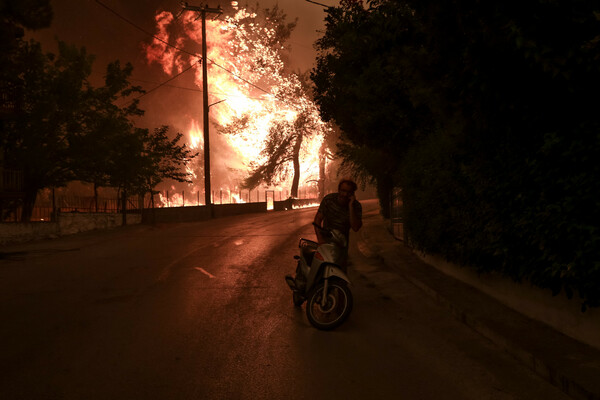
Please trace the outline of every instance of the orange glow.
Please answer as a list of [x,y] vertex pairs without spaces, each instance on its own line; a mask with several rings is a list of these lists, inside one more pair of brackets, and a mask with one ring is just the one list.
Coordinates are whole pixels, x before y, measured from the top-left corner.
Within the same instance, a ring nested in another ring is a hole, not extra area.
[[311,203],[302,205],[298,205],[294,204],[292,206],[293,209],[300,209],[305,208],[316,207],[320,205],[320,203],[316,202],[315,203]]
[[[209,100],[211,124],[211,166],[222,166],[220,171],[228,171],[229,176],[212,176],[212,181],[223,187],[235,187],[249,174],[252,165],[264,163],[268,157],[263,150],[270,131],[276,122],[287,129],[293,129],[299,118],[305,121],[300,152],[300,183],[319,179],[319,154],[327,126],[320,118],[316,106],[303,88],[298,76],[287,71],[282,58],[280,44],[268,45],[276,36],[276,30],[260,22],[256,15],[241,7],[231,16],[224,15],[216,20],[207,20],[207,56]],[[194,12],[185,12],[176,20],[169,11],[156,14],[156,37],[180,47],[201,49],[201,21]],[[160,64],[165,74],[172,76],[197,62],[198,58],[182,53],[155,38],[145,49],[147,61]],[[201,152],[204,148],[202,122],[189,118],[186,140],[191,148]],[[293,169],[290,162],[285,170],[273,179],[273,185],[290,189],[293,176]],[[195,193],[201,188],[204,181],[201,162],[197,162],[194,166],[188,167],[193,176]],[[223,132],[219,144],[229,149],[220,149],[220,154],[227,154],[226,159],[214,160],[213,155],[213,135]],[[193,69],[195,85],[202,87],[202,67],[198,62]],[[174,197],[169,199],[170,204],[177,204]],[[232,195],[236,202],[244,201]],[[190,47],[189,40],[197,43]],[[168,32],[179,32],[170,36]]]
[[165,11],[156,15],[157,28],[156,39],[155,37],[150,45],[145,46],[146,55],[149,62],[156,62],[162,66],[165,73],[170,75],[173,71],[173,67],[175,62],[176,49],[168,46],[165,42],[169,43],[169,35],[167,31],[167,28],[174,18],[172,14]]
[[242,194],[232,192],[231,194],[232,202],[235,203],[246,203],[246,202],[241,195]]

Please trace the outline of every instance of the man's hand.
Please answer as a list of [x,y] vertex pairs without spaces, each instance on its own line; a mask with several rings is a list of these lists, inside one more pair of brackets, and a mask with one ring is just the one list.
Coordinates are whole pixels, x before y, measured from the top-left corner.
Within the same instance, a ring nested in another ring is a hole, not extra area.
[[319,212],[318,211],[314,218],[313,224],[318,243],[321,244],[327,243],[326,242],[321,233],[322,222],[324,218],[323,214]]
[[353,204],[353,203],[356,199],[356,197],[354,193],[353,192],[350,196],[349,194],[349,208],[352,208]]
[[354,208],[354,203],[356,199],[356,197],[354,193],[352,193],[349,197],[350,201],[349,202],[349,210],[350,224],[353,231],[357,232],[362,226],[362,219],[358,216],[357,216],[355,211]]

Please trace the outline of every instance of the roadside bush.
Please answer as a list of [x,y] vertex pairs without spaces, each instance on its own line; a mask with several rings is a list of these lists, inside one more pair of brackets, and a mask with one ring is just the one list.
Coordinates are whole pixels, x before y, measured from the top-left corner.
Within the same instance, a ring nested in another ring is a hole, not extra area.
[[596,158],[600,151],[600,135],[578,134],[568,136],[555,133],[548,134],[541,138],[537,151],[524,158],[518,154],[510,159],[505,158],[500,144],[487,148],[454,140],[439,134],[431,137],[410,151],[405,161],[402,171],[405,228],[409,233],[413,245],[419,250],[442,255],[450,261],[477,268],[479,272],[497,271],[517,281],[527,280],[539,287],[551,289],[555,295],[563,290],[570,299],[575,292],[582,300],[582,309],[600,306],[600,182],[596,177],[600,176],[600,168]]

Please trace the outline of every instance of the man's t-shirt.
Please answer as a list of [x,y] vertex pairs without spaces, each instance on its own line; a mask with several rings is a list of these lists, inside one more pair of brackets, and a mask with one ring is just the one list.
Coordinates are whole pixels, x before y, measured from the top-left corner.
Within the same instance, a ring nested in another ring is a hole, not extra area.
[[[349,237],[349,232],[351,227],[350,222],[349,207],[340,205],[338,202],[338,193],[332,193],[325,196],[322,200],[318,210],[324,217],[323,226],[326,229],[337,229],[345,235],[348,240]],[[362,205],[356,200],[354,200],[354,211],[359,218],[362,218]]]

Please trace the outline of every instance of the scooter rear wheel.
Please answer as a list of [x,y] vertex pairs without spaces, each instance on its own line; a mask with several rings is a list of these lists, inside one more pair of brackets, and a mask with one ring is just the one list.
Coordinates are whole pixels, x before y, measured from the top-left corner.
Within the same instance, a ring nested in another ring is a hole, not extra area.
[[342,324],[350,314],[353,304],[353,299],[352,294],[345,281],[338,279],[330,279],[328,285],[327,296],[327,300],[324,307],[322,303],[324,287],[324,282],[320,282],[311,293],[307,299],[306,312],[309,322],[318,329],[323,330],[331,330]]

